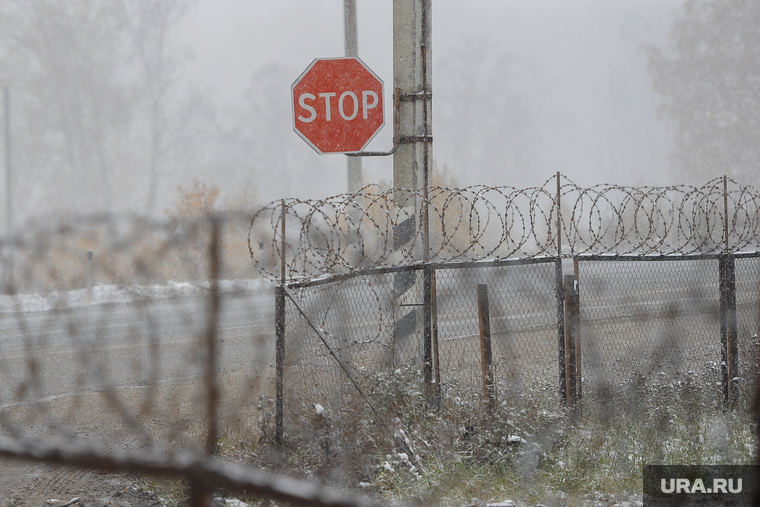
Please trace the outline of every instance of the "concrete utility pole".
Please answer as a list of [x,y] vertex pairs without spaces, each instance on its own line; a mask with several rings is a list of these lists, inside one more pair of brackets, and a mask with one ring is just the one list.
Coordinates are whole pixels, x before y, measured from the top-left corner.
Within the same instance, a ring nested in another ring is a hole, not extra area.
[[393,63],[394,87],[399,89],[400,102],[399,121],[399,135],[401,143],[394,155],[394,188],[404,188],[422,190],[427,187],[432,161],[432,133],[431,129],[432,107],[432,55],[430,39],[431,27],[431,0],[393,0]]
[[[399,146],[394,154],[393,175],[394,199],[397,204],[396,247],[413,250],[416,260],[429,261],[429,223],[426,203],[432,165],[432,101],[431,0],[393,0],[393,63],[394,85],[399,95]],[[398,273],[394,282],[399,308],[395,329],[396,349],[411,351],[415,357],[422,351],[426,385],[432,387],[433,368],[432,345],[432,308],[434,304],[434,272],[425,268],[423,280],[413,271]],[[397,190],[401,188],[419,192],[420,198],[410,199],[411,193]]]
[[[354,57],[358,56],[358,42],[357,21],[356,0],[344,0],[344,19],[345,41],[345,56],[350,57]],[[347,191],[352,194],[358,192],[363,186],[362,168],[361,157],[347,157],[348,170],[347,175]]]

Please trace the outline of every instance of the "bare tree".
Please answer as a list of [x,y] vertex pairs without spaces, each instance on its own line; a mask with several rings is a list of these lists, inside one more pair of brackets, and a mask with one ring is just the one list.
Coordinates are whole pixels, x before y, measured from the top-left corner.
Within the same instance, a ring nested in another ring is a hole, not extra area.
[[746,179],[755,176],[760,157],[760,32],[760,3],[754,0],[689,0],[678,12],[672,27],[670,42],[665,48],[649,48],[650,68],[656,90],[664,97],[660,113],[672,122],[675,138],[673,164],[680,177],[707,179],[723,174]]
[[166,130],[168,122],[166,108],[170,93],[177,80],[177,68],[178,60],[167,47],[167,38],[171,29],[189,9],[190,0],[124,0],[131,38],[139,60],[143,76],[142,85],[144,89],[147,106],[148,135],[149,139],[147,212],[151,214],[155,208],[160,164],[164,158],[167,148]]
[[48,0],[7,0],[0,3],[0,43],[6,56],[0,64],[0,70],[21,106],[20,121],[15,125],[28,133],[24,136],[17,136],[17,142],[24,142],[19,154],[26,170],[37,172],[41,180],[54,184],[59,207],[65,207],[62,196],[78,195],[80,207],[87,209],[109,209],[112,204],[111,181],[114,163],[118,160],[128,133],[129,83],[123,81],[119,67],[124,60],[123,27],[118,11],[118,0],[57,2]]
[[534,78],[532,69],[526,68],[525,62],[510,53],[493,53],[489,41],[473,37],[462,37],[456,46],[446,52],[446,59],[441,61],[436,71],[437,88],[434,114],[437,127],[437,135],[440,140],[438,162],[449,165],[454,172],[474,174],[478,182],[485,182],[489,175],[522,172],[535,165],[536,137],[534,133],[534,119],[524,92],[526,80]]

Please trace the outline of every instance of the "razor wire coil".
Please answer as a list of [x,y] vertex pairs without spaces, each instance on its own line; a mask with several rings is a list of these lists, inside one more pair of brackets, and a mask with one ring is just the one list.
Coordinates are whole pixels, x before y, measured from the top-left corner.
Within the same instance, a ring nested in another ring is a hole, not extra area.
[[[419,245],[428,244],[427,260],[433,262],[593,254],[683,255],[742,250],[758,246],[760,229],[760,190],[726,178],[717,178],[700,187],[686,185],[636,187],[605,184],[584,188],[558,174],[559,182],[551,177],[540,186],[521,189],[507,186],[430,187],[427,192],[404,189],[386,190],[372,184],[353,194],[342,194],[319,200],[285,199],[265,205],[252,217],[249,232],[249,250],[255,266],[266,279],[275,280],[283,276],[281,265],[284,256],[286,280],[294,281],[350,272],[370,267],[390,267],[423,262]],[[414,209],[427,209],[427,228],[424,222],[424,211],[415,215]],[[282,219],[286,221],[285,238],[281,234]]]

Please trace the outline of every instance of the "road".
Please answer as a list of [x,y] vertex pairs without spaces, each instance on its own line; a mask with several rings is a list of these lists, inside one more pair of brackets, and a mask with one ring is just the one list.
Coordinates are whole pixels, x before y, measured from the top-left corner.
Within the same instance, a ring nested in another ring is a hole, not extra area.
[[[206,334],[208,300],[203,297],[174,301],[159,301],[143,304],[77,308],[60,311],[7,314],[0,316],[0,370],[3,380],[0,384],[0,407],[22,402],[104,389],[143,386],[148,383],[196,377],[202,374],[201,338]],[[260,368],[274,361],[274,344],[271,338],[274,329],[273,296],[268,291],[246,296],[222,297],[218,327],[219,365],[224,372]]]

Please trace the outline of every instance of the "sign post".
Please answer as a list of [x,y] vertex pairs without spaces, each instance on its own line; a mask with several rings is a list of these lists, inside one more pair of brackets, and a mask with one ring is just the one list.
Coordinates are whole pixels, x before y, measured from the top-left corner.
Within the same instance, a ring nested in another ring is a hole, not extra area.
[[[358,56],[357,10],[356,0],[344,0],[344,25],[345,57],[354,57]],[[360,157],[347,157],[347,193],[354,194],[363,187],[362,164]]]

